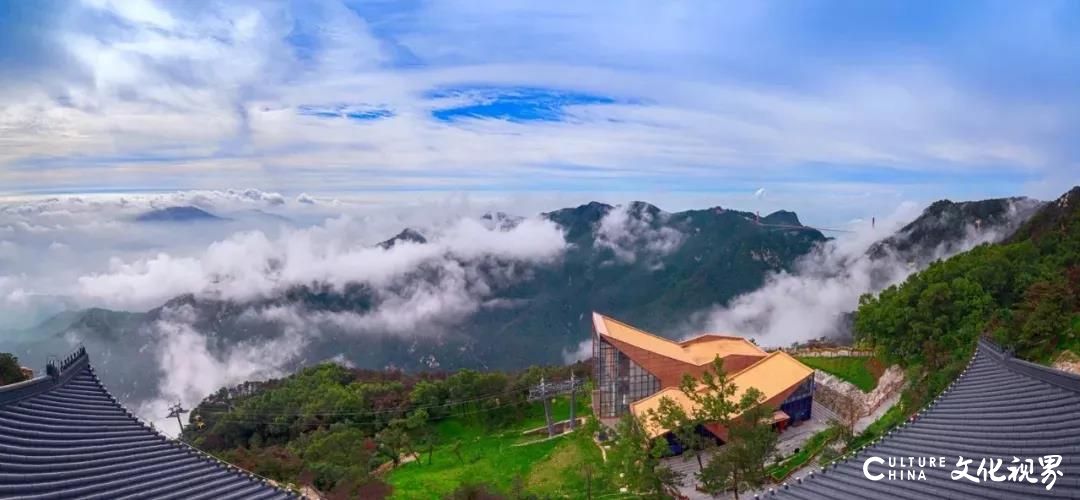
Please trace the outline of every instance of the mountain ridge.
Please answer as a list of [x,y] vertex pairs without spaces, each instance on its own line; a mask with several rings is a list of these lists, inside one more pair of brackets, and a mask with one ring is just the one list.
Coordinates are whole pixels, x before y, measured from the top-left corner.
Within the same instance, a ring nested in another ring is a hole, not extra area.
[[194,206],[171,206],[168,207],[156,209],[140,214],[135,217],[136,222],[150,223],[167,222],[200,222],[223,221],[228,219],[218,216]]
[[[768,273],[793,271],[795,261],[828,240],[820,231],[801,225],[795,212],[775,211],[760,221],[754,213],[715,207],[670,213],[644,201],[618,205],[593,202],[540,214],[560,228],[567,247],[553,263],[513,265],[513,279],[491,279],[491,288],[475,309],[444,321],[418,325],[416,330],[403,333],[357,334],[348,323],[376,311],[386,303],[386,294],[362,282],[337,287],[317,282],[287,286],[270,296],[240,302],[193,294],[180,295],[147,312],[88,310],[65,328],[44,334],[58,341],[99,344],[108,358],[127,360],[163,341],[155,329],[182,320],[185,327],[204,335],[210,352],[226,352],[233,346],[285,337],[293,326],[271,317],[284,311],[320,332],[304,340],[303,353],[294,361],[298,367],[307,361],[341,356],[360,368],[452,369],[468,367],[508,369],[539,363],[561,363],[563,354],[576,346],[589,328],[588,311],[602,310],[661,334],[672,334],[673,318],[680,319],[760,287]],[[388,290],[401,294],[420,287],[437,286],[444,277],[443,269],[422,265]],[[155,370],[155,359],[129,361],[137,370],[125,375],[118,388],[121,394],[146,394],[136,371]],[[399,243],[426,245],[432,242],[417,230],[407,228],[377,246],[388,252]],[[508,231],[507,221],[519,221],[515,216],[491,214],[489,230]],[[460,262],[482,274],[500,271],[496,262]]]

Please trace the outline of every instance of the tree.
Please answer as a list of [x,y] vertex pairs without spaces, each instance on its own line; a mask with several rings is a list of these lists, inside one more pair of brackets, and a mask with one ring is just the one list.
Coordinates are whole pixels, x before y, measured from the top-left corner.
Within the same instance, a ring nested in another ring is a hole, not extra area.
[[863,402],[853,393],[858,389],[851,389],[847,392],[833,392],[834,396],[831,401],[831,408],[837,416],[836,423],[840,432],[839,437],[846,441],[851,440],[854,436],[854,430],[858,420],[866,414]]
[[737,500],[741,490],[760,487],[766,483],[765,465],[775,452],[778,436],[772,427],[772,408],[762,404],[763,395],[756,388],[748,388],[738,403],[742,410],[741,414],[727,422],[728,434],[729,439],[711,459],[704,469],[697,474],[702,490],[714,496],[731,490]]
[[512,479],[509,500],[536,500],[539,498],[535,495],[531,494],[526,491],[526,485],[523,476],[516,473]]
[[667,467],[661,465],[660,460],[667,452],[667,444],[665,440],[651,438],[646,430],[644,421],[628,412],[620,420],[617,426],[618,438],[613,449],[611,463],[617,475],[621,475],[628,489],[647,498],[666,498],[664,491],[677,485],[680,478],[678,474]]
[[[661,398],[656,410],[650,411],[649,418],[655,425],[670,430],[689,452],[696,454],[699,464],[698,480],[706,491],[717,493],[734,489],[736,496],[743,485],[758,486],[764,479],[764,463],[775,449],[776,436],[771,427],[772,408],[762,406],[763,395],[754,387],[745,388],[741,397],[736,397],[740,389],[729,380],[721,358],[717,356],[708,370],[702,374],[700,381],[686,374],[680,385],[681,392],[691,403],[689,410],[667,397]],[[697,431],[708,424],[722,425],[728,429],[727,441],[706,467],[702,464],[701,453],[713,444],[714,440],[703,436]]]
[[400,464],[401,455],[406,452],[412,452],[411,443],[409,438],[404,420],[400,419],[395,419],[385,428],[380,431],[376,434],[376,440],[379,445],[379,450],[385,455],[392,460],[395,466]]
[[767,482],[765,465],[775,453],[779,436],[772,427],[773,409],[763,404],[763,395],[754,388],[749,388],[740,402],[740,407],[747,408],[740,416],[729,422],[729,438],[730,458],[734,463],[733,467],[737,473],[737,480],[732,485],[737,500],[740,485],[750,488],[759,488]]
[[1064,279],[1054,279],[1033,283],[1024,293],[1023,301],[1019,304],[1015,317],[1019,337],[1016,343],[1019,348],[1038,359],[1048,356],[1068,330],[1071,312],[1069,292]]
[[0,385],[5,385],[20,382],[26,379],[22,371],[17,357],[9,353],[0,353]]
[[701,422],[691,416],[678,404],[670,398],[665,397],[661,399],[656,410],[650,412],[649,417],[655,424],[670,431],[684,448],[684,459],[696,458],[699,466],[699,471],[704,468],[702,457],[705,450],[714,441],[705,437],[699,430]]
[[452,448],[452,452],[458,460],[459,464],[463,464],[464,462],[461,452],[461,447],[462,443],[460,439],[454,442]]
[[671,398],[663,397],[655,410],[650,410],[648,417],[656,426],[669,430],[684,447],[686,451],[697,459],[699,466],[699,471],[703,469],[702,455],[715,441],[700,433],[699,429],[705,424],[727,422],[739,408],[733,401],[737,388],[729,381],[723,366],[723,359],[717,356],[709,369],[704,372],[700,382],[689,374],[685,374],[680,384],[680,391],[693,403],[692,410],[688,412]]
[[[428,464],[431,464],[435,442],[436,434],[429,422],[429,415],[426,409],[422,408],[413,412],[406,418],[405,423],[406,430],[408,434],[408,439],[411,449],[414,443],[422,446],[428,450]],[[417,462],[420,463],[420,457],[416,455],[415,449],[412,454],[416,456]]]
[[592,500],[592,483],[594,472],[595,472],[593,464],[587,461],[582,464],[582,472],[586,485],[586,500]]
[[451,493],[443,498],[450,500],[504,500],[504,497],[498,494],[495,488],[485,483],[473,482],[469,482],[459,486]]
[[690,417],[701,423],[726,422],[735,414],[742,409],[739,402],[734,401],[738,388],[728,378],[727,374],[723,367],[723,359],[716,355],[711,366],[702,375],[700,381],[688,374],[684,375],[680,385],[680,390],[694,405],[694,409]]
[[[713,455],[706,465],[697,475],[700,489],[711,496],[718,496],[731,489],[732,483],[737,481],[738,473],[736,469],[736,460],[733,456],[730,448],[722,447],[719,452]],[[736,490],[736,499],[738,494]]]

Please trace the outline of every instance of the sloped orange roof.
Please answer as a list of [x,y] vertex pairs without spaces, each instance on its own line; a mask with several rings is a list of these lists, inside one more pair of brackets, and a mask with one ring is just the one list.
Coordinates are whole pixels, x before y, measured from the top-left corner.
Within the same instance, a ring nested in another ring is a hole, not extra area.
[[[814,371],[785,352],[776,351],[731,376],[729,380],[737,389],[731,401],[736,402],[740,400],[748,388],[753,387],[761,392],[765,401],[771,399],[813,375]],[[684,408],[688,413],[693,410],[694,404],[679,388],[667,388],[645,398],[630,404],[630,411],[639,417],[647,417],[650,410],[656,410],[662,398],[667,397]],[[646,418],[645,426],[650,436],[655,437],[669,431]]]
[[651,352],[686,363],[699,366],[711,362],[718,356],[722,358],[732,355],[766,356],[766,353],[753,343],[741,337],[708,334],[680,342],[672,341],[633,327],[598,313],[593,313],[594,327],[597,333]]

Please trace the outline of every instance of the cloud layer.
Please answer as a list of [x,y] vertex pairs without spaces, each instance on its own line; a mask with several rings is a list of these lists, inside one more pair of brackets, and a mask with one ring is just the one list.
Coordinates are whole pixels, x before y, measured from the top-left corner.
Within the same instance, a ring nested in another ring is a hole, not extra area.
[[[0,299],[2,344],[25,340],[19,330],[34,325],[60,311],[94,306],[126,311],[156,311],[156,319],[124,334],[141,359],[120,361],[107,341],[95,350],[102,368],[130,374],[133,365],[149,371],[145,380],[123,381],[124,399],[139,400],[149,391],[158,397],[139,403],[141,414],[168,430],[175,424],[158,419],[166,405],[179,401],[189,407],[224,385],[285,374],[308,360],[310,344],[323,341],[326,333],[344,336],[351,343],[372,341],[375,335],[436,336],[480,308],[505,306],[490,299],[500,287],[529,279],[532,267],[560,259],[566,244],[562,231],[552,223],[541,218],[480,217],[492,207],[463,200],[388,206],[308,196],[292,201],[276,193],[248,189],[154,194],[27,197],[0,206]],[[348,308],[308,308],[301,302],[282,300],[285,292],[299,287],[330,293],[356,303]],[[249,338],[231,338],[226,344],[216,335],[214,309],[199,304],[225,301],[239,308],[233,337],[247,330],[258,332]],[[219,218],[184,222],[142,222],[138,215],[173,206],[196,206]],[[424,234],[427,244],[399,241],[388,247],[377,245],[403,229],[410,226]],[[73,330],[66,335],[68,343],[97,342]],[[187,294],[193,297],[156,310],[170,300]]]
[[749,193],[765,186],[774,201],[806,194],[942,197],[951,189],[972,197],[1004,194],[1020,183],[1028,194],[1049,197],[1074,178],[1077,93],[1076,31],[1057,20],[1075,18],[1076,5],[912,6],[911,24],[894,23],[897,7],[887,3],[836,12],[824,5],[610,2],[541,5],[513,1],[481,7],[470,2],[403,3],[308,0],[279,5],[254,2],[188,3],[87,1],[75,3],[24,2],[0,23],[0,60],[11,70],[0,77],[0,183],[9,191],[81,192],[106,189],[212,188],[227,185],[250,185],[293,196],[351,191],[564,191],[569,190],[666,191],[737,190]]
[[[919,206],[905,203],[889,216],[871,225],[859,220],[851,226],[856,231],[828,241],[797,261],[793,272],[781,272],[770,275],[762,287],[700,314],[691,321],[692,328],[713,332],[728,332],[754,338],[760,345],[780,347],[823,337],[843,339],[849,334],[845,316],[857,309],[859,296],[866,293],[875,293],[898,282],[935,260],[948,257],[983,243],[998,241],[1011,231],[1010,226],[989,228],[967,225],[961,240],[940,243],[936,248],[921,249],[917,256],[901,255],[890,249],[878,255],[868,252],[872,244],[895,234],[902,238],[906,234],[899,230],[918,215]],[[1029,215],[1034,202],[1022,200],[1008,212],[1017,224]],[[928,220],[928,222],[955,224],[955,220]]]
[[460,263],[477,261],[489,256],[512,261],[544,261],[557,257],[565,243],[558,228],[552,223],[537,219],[526,219],[507,231],[492,231],[475,219],[461,219],[432,237],[429,244],[398,243],[388,250],[349,239],[353,221],[343,218],[332,220],[321,226],[297,230],[286,229],[275,239],[260,231],[243,232],[213,243],[200,255],[193,257],[174,257],[166,253],[129,262],[114,259],[106,272],[79,277],[79,295],[87,299],[130,309],[143,309],[163,302],[169,298],[188,293],[234,301],[245,301],[272,295],[292,286],[321,283],[341,288],[350,283],[365,283],[377,288],[389,286],[402,277],[429,266],[447,277],[439,282],[448,290],[417,289],[416,296],[404,298],[401,307],[424,309],[415,297],[432,294],[453,296],[456,291],[464,291],[465,284],[445,284],[465,280],[468,272]]

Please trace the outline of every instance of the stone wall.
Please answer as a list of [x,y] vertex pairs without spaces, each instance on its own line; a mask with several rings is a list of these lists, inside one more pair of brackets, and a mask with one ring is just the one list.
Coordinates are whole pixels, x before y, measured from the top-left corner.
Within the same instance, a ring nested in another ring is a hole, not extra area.
[[872,350],[852,348],[853,347],[839,347],[835,348],[810,348],[788,349],[780,349],[795,357],[868,357],[874,354]]
[[860,416],[871,414],[902,388],[905,381],[904,371],[897,365],[893,365],[886,370],[879,379],[877,385],[871,393],[865,393],[852,384],[820,370],[815,370],[815,400],[841,416],[849,400],[854,400],[859,410]]
[[1058,355],[1051,365],[1052,368],[1074,374],[1080,375],[1080,356],[1068,350],[1065,350]]

